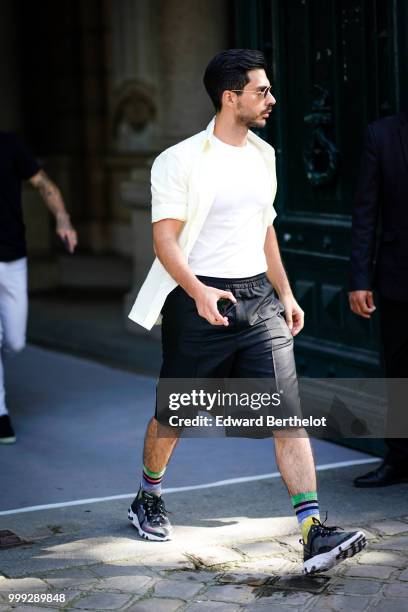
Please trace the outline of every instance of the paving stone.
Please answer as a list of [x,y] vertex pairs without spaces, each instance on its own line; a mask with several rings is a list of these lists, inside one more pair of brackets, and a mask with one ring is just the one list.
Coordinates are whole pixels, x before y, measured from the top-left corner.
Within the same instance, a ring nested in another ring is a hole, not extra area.
[[241,607],[236,605],[237,604],[224,603],[216,601],[201,601],[199,602],[194,602],[187,606],[186,612],[237,612],[242,609]]
[[255,587],[263,585],[266,581],[270,579],[270,573],[259,573],[257,574],[253,572],[252,573],[236,572],[230,572],[222,575],[218,578],[218,582],[222,584],[246,584]]
[[276,605],[280,610],[284,606],[296,606],[301,609],[315,596],[309,593],[295,592],[286,592],[278,591],[270,594],[270,595],[263,597],[258,597],[252,606],[256,606],[258,608],[268,610],[273,610]]
[[103,563],[92,566],[91,570],[99,576],[107,577],[117,575],[132,575],[137,574],[144,575],[148,575],[155,577],[162,572],[179,571],[196,571],[193,563],[185,557],[179,558],[169,562],[169,559],[163,559],[161,555],[151,556],[150,554],[142,559],[139,557],[118,560],[107,563]]
[[5,612],[39,612],[39,610],[45,610],[48,612],[61,612],[61,608],[45,608],[42,606],[29,606],[21,605],[23,606],[18,606],[15,608],[11,608],[8,606],[0,606],[0,610],[5,610]]
[[100,578],[107,578],[114,577],[142,575],[151,577],[155,575],[155,572],[150,571],[144,566],[139,564],[131,563],[126,562],[99,564],[90,568],[89,568],[94,574]]
[[356,578],[356,579],[337,580],[328,586],[328,590],[332,593],[336,594],[357,595],[369,595],[376,594],[382,588],[382,584],[377,580],[365,580]]
[[390,549],[390,550],[406,552],[408,551],[408,536],[402,536],[398,537],[390,537],[377,543],[372,544],[372,548],[378,549],[379,550]]
[[209,600],[231,602],[243,604],[252,602],[256,597],[252,588],[246,585],[231,585],[212,586],[205,592]]
[[299,575],[290,575],[282,576],[273,583],[273,588],[278,590],[287,591],[296,591],[314,593],[320,593],[327,587],[330,582],[330,577],[322,575],[310,576],[304,575],[303,573]]
[[[258,560],[252,563],[245,563],[239,566],[239,570],[245,572],[252,571],[256,573],[263,572],[268,572],[272,574],[280,574],[284,572],[294,572],[301,571],[301,564],[292,562],[288,559],[277,557],[268,559]],[[237,568],[234,568],[234,573],[237,573]]]
[[379,540],[381,536],[373,531],[371,531],[365,527],[363,527],[357,523],[350,525],[343,525],[342,523],[342,529],[346,532],[353,532],[357,530],[357,529],[361,529],[363,532],[367,541],[370,542],[370,546],[373,541],[378,540]]
[[399,568],[404,568],[408,562],[406,558],[399,554],[384,550],[379,551],[369,551],[362,554],[358,556],[358,563],[366,565],[376,565],[389,566]]
[[311,609],[315,612],[361,612],[366,609],[372,611],[373,609],[366,597],[349,596],[341,595],[321,595],[318,599],[313,601],[313,605]]
[[287,549],[283,546],[277,542],[273,541],[273,542],[262,541],[260,542],[256,542],[236,545],[235,548],[245,555],[250,558],[256,558],[261,557],[274,556],[274,553],[279,552],[284,553]]
[[10,579],[0,580],[0,593],[32,593],[45,592],[49,588],[47,584],[42,580],[38,578],[34,578],[28,577],[29,578]]
[[232,562],[242,561],[242,556],[237,552],[230,548],[222,547],[202,547],[196,551],[188,551],[188,554],[192,557],[198,560],[199,563],[208,567],[221,564]]
[[127,575],[136,574],[156,576],[157,572],[145,565],[139,556],[135,558],[122,559],[109,562],[100,563],[89,567],[90,570],[100,576]]
[[398,579],[404,581],[408,581],[408,569],[405,569],[398,577]]
[[180,600],[159,598],[154,597],[136,603],[131,606],[126,608],[126,612],[174,612],[185,606],[185,602]]
[[371,527],[378,531],[382,534],[391,536],[396,535],[403,533],[408,532],[408,524],[401,521],[393,520],[386,520],[388,521],[383,521],[376,523],[371,524]]
[[[282,610],[289,612],[294,609],[290,607],[284,606],[283,603],[278,603],[274,604],[259,600],[257,600],[252,604],[250,604],[244,608],[245,612],[282,612]],[[294,608],[297,610],[300,610],[301,608]]]
[[[408,584],[401,582],[396,582],[385,586],[384,591],[384,595],[387,597],[402,597],[408,599]],[[408,610],[408,603],[407,608]]]
[[[353,565],[353,566],[345,568],[344,575],[365,578],[373,578],[381,580],[387,580],[391,574],[395,571],[394,567],[370,565]],[[408,581],[408,575],[407,578]]]
[[353,567],[357,564],[356,563],[352,564],[351,564],[350,560],[347,560],[347,563],[340,563],[329,569],[327,575],[333,578],[336,576],[343,576],[348,568]]
[[365,527],[361,527],[355,524],[354,525],[344,526],[342,525],[344,531],[352,532],[356,530],[357,528],[362,530],[363,531],[367,541],[378,540],[379,536],[379,535],[370,530]]
[[207,583],[211,581],[216,580],[220,573],[198,570],[193,571],[160,571],[159,574],[165,578],[173,579],[178,580],[189,580]]
[[57,589],[64,588],[72,588],[77,589],[79,586],[91,588],[98,581],[96,576],[86,569],[78,569],[72,568],[70,569],[62,570],[58,572],[48,574],[42,577],[47,583]]
[[[143,556],[143,565],[154,568],[157,571],[195,570],[195,566],[193,562],[185,556],[185,553],[176,555],[163,556],[156,553],[155,554],[151,554]],[[142,561],[139,557],[139,563]]]
[[113,576],[104,578],[94,587],[98,590],[107,590],[112,591],[117,590],[129,593],[136,593],[142,595],[154,584],[154,580],[151,576],[137,575],[131,576],[127,575],[125,576]]
[[75,609],[107,610],[115,610],[123,606],[131,600],[129,594],[113,593],[108,593],[104,592],[102,593],[92,593],[82,598],[75,602]]
[[[54,536],[49,539],[38,541],[29,547],[17,547],[9,550],[6,555],[0,555],[2,572],[13,577],[18,577],[32,573],[39,574],[79,566],[95,566],[102,558],[105,562],[127,558],[139,557],[139,563],[147,557],[147,548],[146,543],[122,536],[120,530],[118,533],[106,535],[98,534],[77,539],[70,536]],[[166,563],[173,562],[174,552],[169,548],[167,553],[164,548],[161,556],[166,557]],[[153,557],[158,557],[158,551]],[[183,556],[179,553],[179,559]]]
[[195,581],[186,581],[166,579],[162,579],[155,584],[154,595],[160,597],[172,597],[188,601],[190,599],[196,595],[204,587],[204,583],[200,583]]
[[371,607],[369,612],[406,612],[408,606],[403,602],[399,599],[395,598],[388,598],[382,600],[374,606]]
[[290,547],[300,552],[302,551],[302,546],[299,541],[301,537],[300,533],[296,533],[291,535],[280,538],[279,539],[279,543],[281,543]]

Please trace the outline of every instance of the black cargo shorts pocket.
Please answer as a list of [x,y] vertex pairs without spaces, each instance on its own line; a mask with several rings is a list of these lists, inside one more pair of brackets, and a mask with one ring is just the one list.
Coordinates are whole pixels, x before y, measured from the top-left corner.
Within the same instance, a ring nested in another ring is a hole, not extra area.
[[246,308],[247,319],[250,326],[254,325],[260,321],[269,319],[284,312],[284,307],[277,297],[271,284],[269,282],[264,286],[262,288],[262,294],[256,299],[247,301]]

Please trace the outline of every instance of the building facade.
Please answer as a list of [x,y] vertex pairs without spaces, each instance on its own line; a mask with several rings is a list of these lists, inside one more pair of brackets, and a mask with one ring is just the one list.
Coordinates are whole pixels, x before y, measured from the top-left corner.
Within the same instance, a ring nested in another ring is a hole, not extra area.
[[[285,262],[297,297],[306,313],[306,328],[297,342],[298,371],[305,376],[376,376],[380,370],[377,320],[365,321],[350,313],[347,300],[351,213],[365,131],[369,122],[408,106],[406,67],[408,6],[403,0],[193,0],[61,0],[57,3],[46,0],[36,4],[20,0],[5,0],[1,6],[2,50],[1,76],[4,86],[0,109],[1,128],[19,131],[62,188],[79,232],[83,252],[96,256],[106,253],[132,261],[132,279],[124,309],[124,317],[153,259],[151,242],[149,173],[153,158],[164,148],[204,128],[213,113],[201,81],[207,60],[224,47],[261,48],[266,54],[277,104],[270,123],[262,135],[275,146],[278,166],[277,226]],[[53,267],[55,245],[46,212],[37,213],[29,203],[26,207],[32,256],[52,262],[42,282],[58,284],[62,281]],[[27,192],[27,203],[36,196]]]

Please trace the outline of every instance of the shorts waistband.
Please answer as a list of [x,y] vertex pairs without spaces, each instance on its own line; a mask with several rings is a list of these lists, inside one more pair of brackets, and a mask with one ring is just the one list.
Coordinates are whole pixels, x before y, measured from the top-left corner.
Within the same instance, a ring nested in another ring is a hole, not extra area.
[[226,288],[241,288],[252,287],[261,285],[267,281],[266,273],[262,273],[251,277],[237,278],[228,278],[212,277],[197,275],[197,278],[203,282],[204,284],[208,284],[212,286]]

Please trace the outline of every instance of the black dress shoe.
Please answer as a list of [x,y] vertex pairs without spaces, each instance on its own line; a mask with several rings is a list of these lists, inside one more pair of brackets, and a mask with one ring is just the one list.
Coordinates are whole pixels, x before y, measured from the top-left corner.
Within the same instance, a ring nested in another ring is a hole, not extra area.
[[385,461],[383,461],[379,467],[372,471],[371,471],[364,475],[359,477],[354,480],[354,486],[359,488],[380,487],[401,483],[408,482],[408,475],[406,472],[402,472],[399,468]]
[[0,444],[11,444],[16,442],[16,438],[15,433],[13,428],[8,414],[0,416]]

